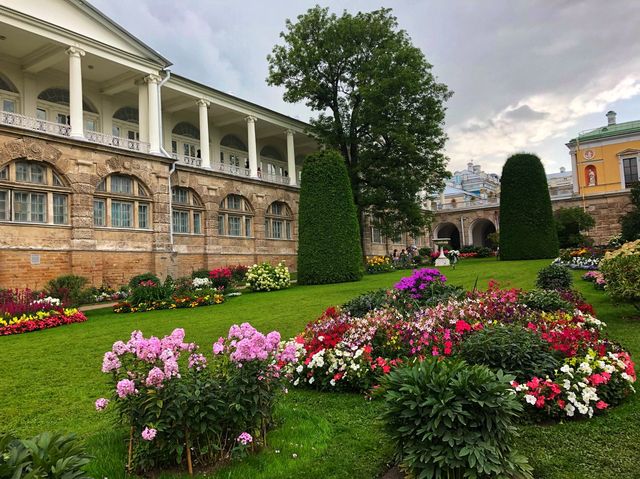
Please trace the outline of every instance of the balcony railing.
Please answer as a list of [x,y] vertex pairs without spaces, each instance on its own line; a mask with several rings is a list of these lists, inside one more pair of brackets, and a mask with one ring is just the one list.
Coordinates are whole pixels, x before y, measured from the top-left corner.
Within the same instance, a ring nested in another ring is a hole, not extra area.
[[200,158],[187,155],[179,155],[176,153],[172,153],[172,158],[175,159],[179,160],[183,163],[190,166],[201,167],[202,165],[202,159]]
[[274,174],[263,173],[261,178],[268,182],[288,185],[290,182],[290,178],[287,176],[285,176]]
[[470,201],[442,204],[438,204],[437,207],[438,210],[451,210],[468,209],[472,209],[485,206],[497,205],[499,202],[498,198],[490,198],[486,199],[481,199]]
[[249,177],[251,172],[250,169],[229,164],[221,163],[215,162],[217,163],[213,163],[211,168],[216,171],[218,171],[230,174],[237,176]]
[[126,138],[122,138],[97,132],[84,130],[85,140],[95,143],[144,153],[148,153],[150,147],[149,143],[142,142]]
[[69,125],[52,122],[5,111],[1,111],[0,114],[0,123],[7,125],[34,131],[46,133],[58,136],[69,137],[71,129]]

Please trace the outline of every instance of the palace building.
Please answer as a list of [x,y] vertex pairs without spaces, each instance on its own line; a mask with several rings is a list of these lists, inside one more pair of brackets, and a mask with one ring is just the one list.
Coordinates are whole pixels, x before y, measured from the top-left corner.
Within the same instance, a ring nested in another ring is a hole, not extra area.
[[304,133],[307,124],[172,73],[169,69],[171,63],[83,0],[0,0],[0,249],[0,287],[41,287],[50,278],[71,273],[85,276],[95,284],[107,283],[116,286],[138,273],[149,271],[162,275],[183,276],[194,270],[232,264],[283,260],[295,268],[297,233],[298,187],[304,156],[317,149],[315,141]]

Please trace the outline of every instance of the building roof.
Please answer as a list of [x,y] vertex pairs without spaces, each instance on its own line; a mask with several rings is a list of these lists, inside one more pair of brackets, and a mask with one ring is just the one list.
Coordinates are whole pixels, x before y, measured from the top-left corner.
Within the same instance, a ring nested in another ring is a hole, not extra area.
[[628,121],[630,122],[619,123],[597,128],[580,133],[577,138],[572,139],[571,143],[595,140],[605,138],[633,133],[640,133],[640,121]]

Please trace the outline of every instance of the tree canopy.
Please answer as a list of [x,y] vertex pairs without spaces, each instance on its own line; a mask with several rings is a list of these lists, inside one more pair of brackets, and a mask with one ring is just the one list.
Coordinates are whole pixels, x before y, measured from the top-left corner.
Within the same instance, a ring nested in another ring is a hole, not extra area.
[[632,210],[622,216],[620,220],[622,231],[622,238],[626,241],[633,241],[640,238],[640,183],[636,183],[631,190],[631,202],[633,206]]
[[296,22],[286,21],[286,31],[281,33],[284,45],[276,45],[268,57],[269,69],[268,84],[285,87],[284,100],[290,102],[303,102],[319,116],[310,121],[311,132],[323,146],[338,149],[346,163],[362,232],[365,214],[370,214],[386,235],[392,237],[403,231],[419,234],[429,219],[422,207],[422,195],[433,195],[444,186],[446,159],[443,152],[446,136],[443,129],[445,112],[444,102],[452,95],[446,85],[437,82],[421,50],[414,46],[406,32],[399,29],[396,19],[389,9],[353,14],[345,12],[340,16],[330,14],[328,9],[316,6],[297,18]]
[[565,248],[580,246],[585,244],[588,239],[581,233],[595,226],[595,221],[592,215],[591,215],[579,207],[573,207],[571,208],[561,208],[555,212],[554,217],[556,224],[557,233],[560,247]]

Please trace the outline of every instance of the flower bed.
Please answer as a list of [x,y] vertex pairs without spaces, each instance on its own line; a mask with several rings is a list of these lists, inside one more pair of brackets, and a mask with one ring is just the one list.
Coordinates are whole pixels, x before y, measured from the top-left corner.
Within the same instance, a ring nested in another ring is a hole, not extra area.
[[86,316],[75,308],[65,308],[59,299],[45,296],[28,290],[10,290],[0,291],[0,336],[18,334],[45,329],[78,322],[83,322],[87,320]]
[[367,273],[374,274],[388,272],[393,270],[393,266],[390,258],[386,256],[374,256],[367,259]]
[[[571,307],[555,311],[545,311],[528,306],[522,302],[531,296],[515,289],[501,289],[493,283],[488,290],[469,292],[464,299],[451,298],[431,307],[399,307],[391,302],[357,317],[336,308],[329,308],[317,321],[310,323],[296,339],[298,364],[289,367],[294,386],[305,385],[321,389],[336,389],[365,391],[378,384],[381,375],[388,373],[394,366],[431,356],[458,356],[466,339],[486,329],[509,327],[527,331],[541,339],[551,363],[561,365],[548,377],[538,374],[520,379],[513,387],[531,414],[552,417],[590,416],[621,401],[632,392],[636,377],[633,363],[627,352],[603,335],[605,324],[592,315],[593,309],[579,294],[569,291],[561,293],[562,303]],[[443,284],[444,280],[436,270],[423,270],[399,282],[395,287],[405,291],[389,292],[387,296],[411,299],[429,295],[433,284]],[[497,356],[509,362],[509,352],[497,350]],[[505,347],[519,347],[508,342]]]
[[263,444],[267,429],[270,425],[275,402],[280,393],[285,391],[281,374],[282,367],[295,359],[295,343],[280,343],[280,335],[276,330],[264,336],[248,323],[232,326],[226,338],[219,338],[213,345],[212,354],[201,353],[196,343],[185,343],[185,330],[175,329],[170,336],[145,338],[140,331],[134,331],[127,342],[116,341],[111,350],[104,354],[102,371],[111,376],[111,399],[99,398],[94,405],[101,412],[111,403],[117,408],[121,419],[130,429],[128,471],[142,473],[178,465],[189,469],[209,467],[256,444]]
[[224,303],[225,296],[215,290],[208,289],[180,295],[173,295],[170,299],[164,300],[164,299],[145,302],[133,303],[126,301],[120,302],[113,306],[114,313],[131,313],[157,310],[170,309],[193,308],[201,306],[207,306]]
[[595,289],[604,290],[606,285],[606,280],[603,273],[599,271],[592,270],[585,273],[582,277],[583,280],[591,282],[594,284]]
[[290,284],[290,273],[284,261],[279,263],[275,267],[266,262],[259,264],[255,264],[247,269],[246,275],[247,287],[253,291],[272,291],[289,288]]

